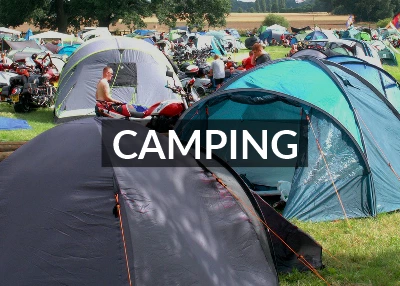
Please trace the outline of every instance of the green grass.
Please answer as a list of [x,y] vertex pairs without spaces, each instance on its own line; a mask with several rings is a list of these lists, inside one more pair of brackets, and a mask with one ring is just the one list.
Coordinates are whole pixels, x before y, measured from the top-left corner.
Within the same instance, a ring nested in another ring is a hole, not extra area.
[[[294,221],[295,224],[309,234],[335,257],[330,257],[327,252],[323,252],[323,262],[326,268],[318,272],[332,285],[339,286],[359,286],[363,285],[384,286],[400,286],[400,212],[389,214],[382,214],[375,218],[350,220],[350,227],[343,221],[316,223]],[[16,141],[29,140],[48,129],[53,128],[53,109],[42,109],[26,114],[16,114],[11,106],[0,102],[0,116],[24,119],[32,126],[32,130],[0,131],[0,141]],[[327,285],[311,272],[300,273],[295,271],[292,273],[279,276],[281,286]],[[270,54],[272,59],[278,59],[284,57],[290,49],[277,46],[264,48]],[[400,81],[400,67],[383,66],[387,71]],[[249,50],[242,50],[240,54],[247,54]],[[400,58],[397,54],[399,64]]]
[[26,141],[31,139],[43,132],[55,126],[53,122],[53,109],[48,108],[38,109],[32,112],[23,114],[14,112],[13,106],[6,103],[0,103],[0,117],[17,118],[26,120],[32,128],[28,130],[24,129],[8,131],[0,131],[0,141]]
[[[350,226],[344,221],[340,221],[317,223],[310,223],[294,221],[295,224],[309,234],[327,250],[333,255],[333,259],[328,253],[323,251],[323,262],[326,268],[318,272],[332,285],[372,285],[376,286],[381,285],[400,285],[400,212],[388,214],[380,214],[377,218],[361,219],[355,219],[349,220]],[[326,285],[317,276],[309,272],[304,273],[295,272],[285,275],[280,275],[280,285],[284,286],[295,285]]]

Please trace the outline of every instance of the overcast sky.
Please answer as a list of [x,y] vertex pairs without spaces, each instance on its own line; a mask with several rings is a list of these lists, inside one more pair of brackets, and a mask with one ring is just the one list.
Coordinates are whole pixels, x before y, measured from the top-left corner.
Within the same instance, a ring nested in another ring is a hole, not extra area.
[[237,1],[244,2],[255,2],[255,0],[239,0]]

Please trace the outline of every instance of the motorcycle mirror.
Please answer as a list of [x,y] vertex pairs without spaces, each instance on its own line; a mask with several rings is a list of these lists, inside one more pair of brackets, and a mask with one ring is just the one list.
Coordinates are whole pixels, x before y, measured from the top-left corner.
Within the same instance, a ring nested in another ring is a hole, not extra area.
[[167,77],[169,77],[173,78],[174,73],[172,72],[174,71],[167,71],[166,74]]

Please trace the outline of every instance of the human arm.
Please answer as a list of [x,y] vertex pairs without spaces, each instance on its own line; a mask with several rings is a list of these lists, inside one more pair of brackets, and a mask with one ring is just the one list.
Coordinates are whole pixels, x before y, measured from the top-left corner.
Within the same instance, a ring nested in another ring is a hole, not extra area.
[[255,66],[256,64],[256,57],[257,56],[253,55],[251,57],[251,65]]

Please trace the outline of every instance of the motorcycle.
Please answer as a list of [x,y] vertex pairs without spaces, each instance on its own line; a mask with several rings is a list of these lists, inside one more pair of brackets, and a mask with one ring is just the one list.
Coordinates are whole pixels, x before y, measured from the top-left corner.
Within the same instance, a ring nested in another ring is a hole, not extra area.
[[[192,104],[199,99],[192,89],[195,79],[193,78],[183,87],[177,86],[174,79],[174,86],[165,85],[175,93],[181,95],[181,99],[170,99],[156,103],[148,108],[149,109],[141,110],[139,106],[130,105],[126,103],[119,104],[102,101],[96,101],[95,111],[97,116],[102,117],[108,117],[116,119],[135,120],[150,118],[150,120],[145,122],[147,127],[161,133],[168,132],[168,130],[172,129],[182,113],[192,105]],[[173,71],[167,71],[167,76],[173,77]]]
[[[9,103],[14,105],[15,112],[20,113],[30,112],[33,109],[41,107],[49,107],[53,105],[56,92],[55,84],[57,84],[59,77],[59,72],[52,62],[49,53],[42,60],[42,64],[38,61],[33,63],[35,64],[30,66],[25,63],[13,63],[9,68],[15,71],[17,75],[9,79],[11,84],[7,86],[3,86],[1,93],[0,101]],[[44,61],[47,56],[49,57],[49,63],[44,65],[45,61]]]

